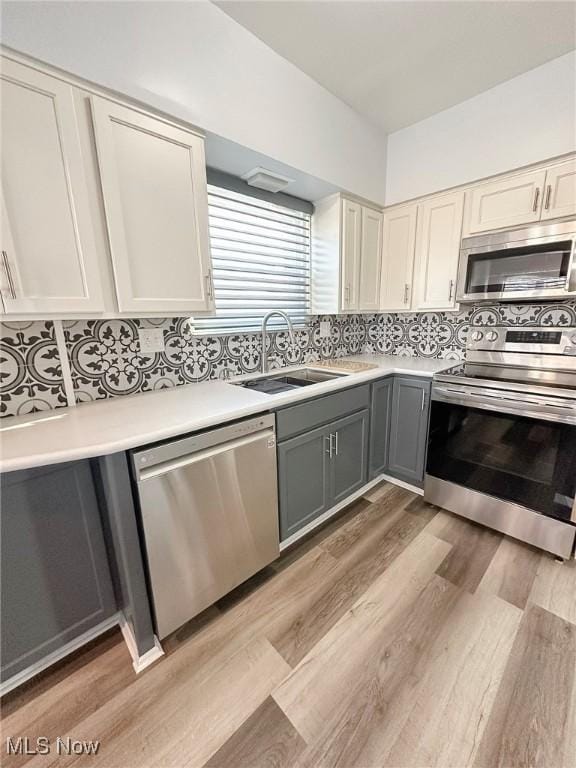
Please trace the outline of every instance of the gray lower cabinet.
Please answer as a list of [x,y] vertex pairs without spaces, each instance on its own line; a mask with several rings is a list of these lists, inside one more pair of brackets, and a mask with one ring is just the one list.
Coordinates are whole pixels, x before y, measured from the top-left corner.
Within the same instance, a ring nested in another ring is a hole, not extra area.
[[424,477],[430,393],[430,381],[416,378],[396,376],[393,383],[392,406],[390,422],[388,466],[386,472],[395,477],[417,486],[422,486]]
[[330,507],[340,503],[353,493],[367,483],[368,438],[369,418],[369,411],[365,410],[329,424],[329,428],[332,435],[333,456],[329,462],[330,482]]
[[1,592],[0,599],[2,682],[42,660],[113,615],[116,607],[95,486],[89,461],[78,461],[29,470],[7,473],[2,476],[1,497]]
[[370,461],[369,478],[371,479],[387,471],[389,456],[390,419],[392,407],[393,377],[390,377],[377,381],[372,385],[371,402],[370,449]]
[[280,511],[280,532],[281,540],[286,539],[320,515],[329,508],[329,491],[327,470],[329,433],[325,426],[278,444],[279,503]]
[[359,412],[337,420],[293,438],[280,442],[278,446],[278,463],[280,506],[280,540],[285,540],[363,486],[367,481],[368,436],[369,412],[365,409]]

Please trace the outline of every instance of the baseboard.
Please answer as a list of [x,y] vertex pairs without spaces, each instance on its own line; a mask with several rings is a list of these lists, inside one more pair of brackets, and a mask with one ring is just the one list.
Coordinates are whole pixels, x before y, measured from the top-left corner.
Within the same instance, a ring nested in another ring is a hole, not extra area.
[[164,652],[158,638],[154,635],[154,646],[143,654],[139,655],[136,643],[131,626],[123,614],[120,614],[119,622],[121,631],[130,654],[132,658],[132,664],[135,672],[138,674],[163,656]]
[[117,613],[107,619],[45,657],[24,670],[17,673],[7,680],[0,684],[0,697],[8,693],[73,652],[79,649],[102,634],[120,623],[120,615]]
[[380,475],[380,480],[384,480],[390,483],[406,489],[416,494],[423,496],[424,494],[424,489],[388,475],[387,474]]

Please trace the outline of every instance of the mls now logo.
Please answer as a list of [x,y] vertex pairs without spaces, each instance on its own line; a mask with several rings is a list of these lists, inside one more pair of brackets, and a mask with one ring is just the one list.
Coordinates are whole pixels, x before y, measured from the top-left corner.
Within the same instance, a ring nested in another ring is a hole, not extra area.
[[33,740],[28,737],[19,737],[14,739],[11,737],[7,737],[6,742],[6,751],[8,755],[45,755],[50,754],[53,747],[58,755],[84,755],[97,754],[100,745],[99,741],[84,741],[73,739],[69,737],[63,738],[57,737],[53,745],[48,737],[41,736]]

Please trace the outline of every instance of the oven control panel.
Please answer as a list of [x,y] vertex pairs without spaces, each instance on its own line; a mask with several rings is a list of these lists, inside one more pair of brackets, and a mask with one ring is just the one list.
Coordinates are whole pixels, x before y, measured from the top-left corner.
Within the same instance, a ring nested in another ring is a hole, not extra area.
[[487,327],[472,327],[468,335],[467,350],[494,352],[498,351],[505,352],[532,353],[576,356],[576,328],[558,328],[540,327],[524,328],[504,326],[498,327],[491,326]]

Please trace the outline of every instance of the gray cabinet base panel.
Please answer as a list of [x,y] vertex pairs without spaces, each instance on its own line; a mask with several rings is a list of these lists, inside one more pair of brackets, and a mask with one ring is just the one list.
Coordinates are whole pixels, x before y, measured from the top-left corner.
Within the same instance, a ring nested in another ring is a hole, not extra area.
[[19,672],[0,684],[0,697],[8,693],[73,652],[95,639],[120,623],[120,618],[119,614],[115,614],[58,649],[37,662]]

